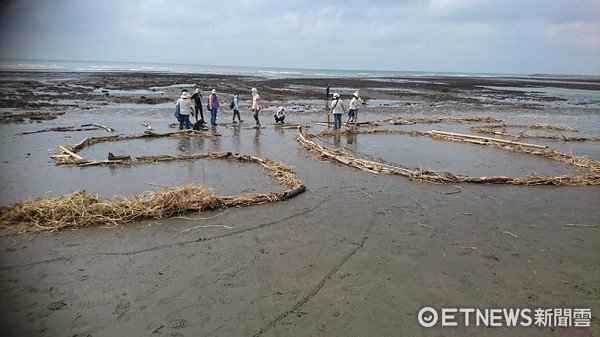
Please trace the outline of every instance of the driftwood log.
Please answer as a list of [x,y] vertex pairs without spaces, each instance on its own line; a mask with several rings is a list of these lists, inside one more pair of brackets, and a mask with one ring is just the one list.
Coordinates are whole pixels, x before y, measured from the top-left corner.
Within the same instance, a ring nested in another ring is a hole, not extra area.
[[63,152],[70,156],[79,161],[85,161],[85,159],[84,158],[80,156],[63,146],[59,146],[59,149]]
[[[220,134],[203,132],[189,129],[191,130],[185,130],[163,133],[158,133],[147,129],[143,134],[130,136],[124,135],[115,135],[92,137],[87,137],[78,143],[73,145],[59,147],[63,152],[68,153],[62,149],[65,149],[73,153],[74,153],[84,148],[98,143],[120,141],[125,141],[134,139],[149,138],[174,137],[182,137],[187,136],[207,138],[212,138],[221,136]],[[56,155],[51,157],[56,160],[58,164],[73,164],[60,155]],[[81,158],[77,164],[82,165],[81,161],[86,159]],[[101,161],[99,164],[111,163],[112,162]],[[86,161],[89,163],[94,161]]]
[[115,131],[114,129],[104,125],[96,123],[95,123],[92,125],[103,129],[109,132],[113,132]]
[[82,128],[74,127],[52,127],[54,128],[49,128],[40,130],[24,132],[19,133],[18,135],[24,135],[40,133],[47,132],[69,132],[86,131],[90,131],[97,130],[96,126],[92,128],[90,127],[80,127]]
[[440,136],[455,137],[464,140],[468,141],[469,139],[473,139],[480,140],[486,142],[495,142],[508,144],[515,145],[530,147],[544,149],[548,148],[548,146],[519,142],[500,139],[487,137],[479,136],[449,132],[433,130],[426,133],[435,136],[442,135]]

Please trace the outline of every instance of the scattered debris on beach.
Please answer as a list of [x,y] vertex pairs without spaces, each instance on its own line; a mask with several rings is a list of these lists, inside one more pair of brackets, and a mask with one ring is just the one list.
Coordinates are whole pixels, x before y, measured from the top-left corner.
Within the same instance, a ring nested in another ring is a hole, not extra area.
[[[338,162],[371,173],[403,176],[413,180],[436,183],[491,183],[496,184],[573,186],[600,185],[600,162],[559,152],[542,145],[478,136],[433,130],[425,132],[376,128],[374,123],[365,128],[350,127],[342,131],[326,130],[316,134],[306,134],[301,125],[294,125],[299,131],[297,139],[302,148],[318,153],[322,159]],[[0,209],[0,226],[18,233],[75,229],[87,226],[113,226],[146,219],[159,219],[194,212],[253,205],[289,199],[303,192],[305,188],[292,169],[281,163],[244,154],[235,154],[231,152],[215,152],[178,155],[131,156],[112,156],[103,161],[87,160],[76,153],[83,148],[102,142],[123,141],[141,138],[180,137],[218,137],[220,134],[187,130],[162,133],[157,133],[148,128],[142,135],[114,135],[86,138],[74,145],[58,147],[61,153],[51,157],[60,165],[74,165],[82,167],[101,165],[134,165],[172,161],[211,160],[217,159],[258,164],[288,189],[282,192],[257,193],[229,196],[216,196],[210,187],[190,185],[150,193],[146,195],[135,195],[131,198],[115,197],[110,200],[103,200],[84,191],[77,191],[65,196],[40,198],[32,201],[20,202]],[[583,170],[589,170],[588,174],[548,177],[532,174],[518,178],[499,176],[489,176],[477,177],[453,174],[449,172],[407,168],[354,157],[341,150],[325,147],[312,140],[342,134],[398,134],[466,142],[495,147],[515,152],[536,155],[569,164]],[[487,118],[452,119],[453,122],[464,123],[475,121],[490,122]],[[449,122],[445,119],[420,119],[407,122],[426,123]],[[552,126],[543,126],[547,129],[558,129]],[[573,131],[562,127],[563,131]],[[109,127],[100,127],[108,131]],[[399,119],[392,119],[392,124]]]

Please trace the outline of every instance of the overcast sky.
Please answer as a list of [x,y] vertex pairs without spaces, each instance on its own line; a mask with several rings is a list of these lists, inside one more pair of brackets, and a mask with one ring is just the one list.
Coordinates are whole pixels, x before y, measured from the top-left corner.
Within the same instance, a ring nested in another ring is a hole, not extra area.
[[600,0],[271,0],[210,1],[194,0],[1,0],[0,57],[14,59],[107,61],[334,69],[371,70],[474,72],[520,74],[551,73],[600,75]]

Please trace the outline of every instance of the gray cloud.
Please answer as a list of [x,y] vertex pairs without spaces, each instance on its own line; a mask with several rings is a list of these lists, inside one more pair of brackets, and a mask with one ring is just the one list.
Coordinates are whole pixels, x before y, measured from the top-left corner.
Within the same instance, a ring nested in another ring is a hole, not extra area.
[[578,0],[567,2],[556,0],[414,0],[396,1],[374,0],[288,1],[254,0],[209,2],[186,0],[174,1],[162,0],[112,1],[68,0],[39,1],[14,0],[1,4],[0,38],[3,46],[0,56],[4,58],[89,60],[288,67],[512,73],[565,73],[600,74],[600,2],[593,0]]

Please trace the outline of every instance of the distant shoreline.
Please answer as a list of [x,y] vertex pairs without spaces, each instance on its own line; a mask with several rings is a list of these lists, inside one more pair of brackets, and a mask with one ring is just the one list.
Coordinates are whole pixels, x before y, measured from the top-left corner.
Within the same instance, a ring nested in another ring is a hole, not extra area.
[[544,75],[519,76],[515,75],[499,75],[485,76],[481,74],[466,75],[424,74],[384,73],[379,76],[366,77],[342,75],[320,76],[276,76],[260,74],[248,75],[233,73],[183,73],[164,71],[130,70],[113,70],[97,71],[75,70],[48,70],[40,69],[18,70],[5,70],[0,67],[0,76],[7,78],[19,79],[21,77],[35,80],[38,76],[42,78],[60,76],[79,78],[85,82],[99,82],[94,84],[104,83],[107,77],[111,77],[126,88],[144,86],[153,78],[157,81],[174,84],[203,82],[210,87],[220,87],[220,81],[235,81],[239,84],[245,83],[249,86],[261,86],[270,81],[275,87],[280,87],[282,82],[292,85],[326,87],[330,85],[340,87],[359,88],[396,87],[403,88],[415,86],[422,88],[429,87],[433,90],[440,90],[440,86],[455,87],[467,90],[479,87],[529,88],[542,88],[547,87],[582,90],[600,91],[600,77],[588,76]]
[[[314,78],[346,77],[361,78],[386,77],[426,77],[433,76],[456,77],[528,77],[533,76],[528,74],[488,73],[455,72],[443,71],[415,71],[381,70],[322,69],[248,66],[206,65],[153,63],[123,62],[75,61],[45,60],[14,60],[0,59],[0,71],[30,71],[102,73],[107,72],[132,73],[195,74],[246,76],[273,78]],[[579,77],[587,75],[556,75],[563,77]],[[534,76],[546,76],[541,73]]]

